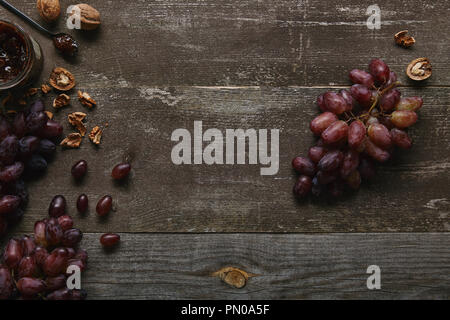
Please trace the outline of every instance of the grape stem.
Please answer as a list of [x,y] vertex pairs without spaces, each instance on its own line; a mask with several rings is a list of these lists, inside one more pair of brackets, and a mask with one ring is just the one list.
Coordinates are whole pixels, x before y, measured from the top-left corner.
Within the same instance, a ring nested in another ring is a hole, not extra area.
[[394,82],[387,87],[380,91],[379,87],[377,90],[378,93],[374,101],[371,106],[367,112],[359,116],[358,118],[364,118],[369,117],[374,108],[376,107],[381,97],[387,92],[399,85],[400,85],[400,82]]

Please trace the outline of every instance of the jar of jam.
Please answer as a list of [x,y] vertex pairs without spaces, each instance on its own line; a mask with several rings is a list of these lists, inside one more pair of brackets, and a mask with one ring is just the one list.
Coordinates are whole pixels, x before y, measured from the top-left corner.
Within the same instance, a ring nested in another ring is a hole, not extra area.
[[42,52],[39,44],[19,26],[12,23],[0,20],[0,91],[12,89],[16,89],[25,87],[31,84],[39,75],[42,68],[43,60]]

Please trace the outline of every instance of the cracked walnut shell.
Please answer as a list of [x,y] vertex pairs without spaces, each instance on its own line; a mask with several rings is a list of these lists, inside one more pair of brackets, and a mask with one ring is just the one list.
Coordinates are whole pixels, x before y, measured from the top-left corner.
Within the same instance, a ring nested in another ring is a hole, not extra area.
[[404,30],[395,34],[394,37],[396,44],[406,48],[410,47],[415,44],[415,39],[411,36],[407,35],[408,31],[409,30]]
[[422,57],[423,58],[418,58],[412,61],[411,62],[408,66],[406,72],[409,78],[416,81],[421,81],[427,79],[431,76],[432,72],[432,68],[430,60],[428,58]]
[[57,109],[69,105],[70,101],[70,97],[68,95],[64,94],[60,94],[59,96],[54,99],[53,103],[53,107]]
[[91,96],[86,92],[78,91],[78,96],[81,103],[85,106],[89,108],[91,108],[95,106],[97,104],[95,100],[91,98]]
[[49,82],[50,82],[51,86],[58,90],[63,91],[67,91],[73,88],[76,84],[74,76],[67,70],[63,68],[55,68],[52,72]]
[[82,140],[82,137],[80,133],[71,133],[59,144],[64,147],[75,148],[79,148],[81,144]]
[[100,144],[102,136],[102,131],[99,126],[97,126],[93,128],[89,135],[90,140],[95,144],[98,145]]
[[82,4],[78,4],[74,6],[70,14],[70,17],[74,17],[75,19],[79,19],[81,26],[80,24],[81,29],[86,31],[93,30],[97,29],[101,24],[100,17],[100,13],[96,9],[89,5],[84,3]]

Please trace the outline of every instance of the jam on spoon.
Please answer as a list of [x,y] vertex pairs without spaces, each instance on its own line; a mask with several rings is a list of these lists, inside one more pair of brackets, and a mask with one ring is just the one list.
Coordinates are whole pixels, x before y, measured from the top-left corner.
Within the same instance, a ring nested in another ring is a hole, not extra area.
[[78,49],[79,47],[78,43],[73,37],[68,34],[62,33],[60,33],[53,36],[53,41],[54,45],[63,55],[70,56],[74,56],[78,53]]

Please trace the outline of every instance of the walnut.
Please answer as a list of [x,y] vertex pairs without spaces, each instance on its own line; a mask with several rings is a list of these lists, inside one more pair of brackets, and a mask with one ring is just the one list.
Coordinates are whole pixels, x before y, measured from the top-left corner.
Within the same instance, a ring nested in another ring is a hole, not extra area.
[[78,91],[78,96],[81,103],[85,106],[89,108],[91,108],[97,104],[95,100],[91,98],[91,96],[86,92]]
[[81,144],[82,140],[82,138],[81,134],[77,133],[71,133],[62,141],[60,145],[65,147],[74,148],[79,148]]
[[72,10],[69,16],[80,20],[82,30],[94,30],[98,28],[101,24],[100,17],[100,13],[96,9],[91,6],[87,4],[77,4]]
[[87,131],[87,130],[83,122],[83,121],[86,117],[86,114],[82,112],[75,112],[68,115],[68,119],[69,123],[77,129],[83,137],[84,137]]
[[70,101],[70,97],[68,95],[64,94],[60,94],[59,96],[54,99],[53,103],[53,107],[57,109],[69,105]]
[[411,62],[408,66],[406,72],[409,78],[416,81],[421,81],[427,79],[431,76],[432,72],[432,68],[430,60],[428,58],[422,57],[423,58],[418,58],[412,61]]
[[89,135],[90,140],[95,144],[98,145],[100,144],[102,136],[102,131],[99,126],[97,126],[93,128]]
[[47,22],[52,22],[56,20],[60,15],[60,4],[59,0],[37,0],[37,8],[41,17]]
[[246,271],[233,267],[225,267],[213,273],[212,276],[218,277],[223,281],[229,285],[231,286],[239,289],[245,287],[249,278],[256,276],[256,275],[248,273]]
[[50,86],[46,84],[42,84],[41,89],[41,91],[45,94],[49,93],[51,91],[51,87]]
[[395,34],[394,37],[395,41],[397,44],[406,48],[410,47],[415,44],[415,39],[411,36],[407,35],[408,31],[409,30],[404,30]]
[[52,72],[49,82],[54,88],[59,90],[62,91],[67,91],[73,88],[76,84],[74,76],[67,70],[63,68],[55,68]]

